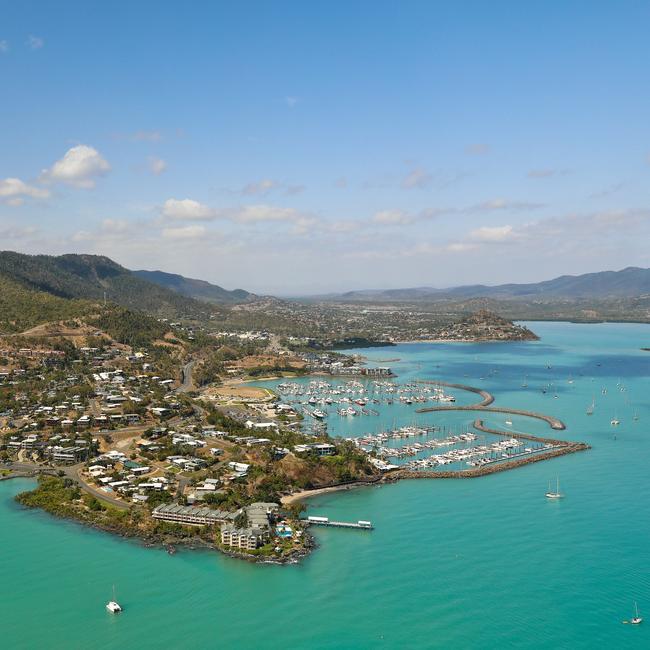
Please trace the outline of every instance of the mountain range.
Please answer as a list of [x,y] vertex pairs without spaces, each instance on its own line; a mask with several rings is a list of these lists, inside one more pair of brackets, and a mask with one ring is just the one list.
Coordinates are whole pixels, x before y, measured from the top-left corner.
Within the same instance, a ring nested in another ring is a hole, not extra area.
[[183,276],[159,271],[136,270],[131,273],[141,279],[171,290],[184,296],[207,302],[221,304],[235,304],[249,301],[257,297],[253,294],[242,289],[228,290],[203,280],[187,278]]
[[442,289],[426,287],[380,290],[363,290],[322,296],[318,299],[327,301],[374,302],[419,302],[479,298],[536,300],[540,301],[564,299],[575,300],[586,299],[629,298],[650,295],[650,269],[629,267],[619,271],[605,271],[574,276],[564,275],[551,280],[536,283],[518,284],[513,283],[494,286],[480,285],[471,285]]

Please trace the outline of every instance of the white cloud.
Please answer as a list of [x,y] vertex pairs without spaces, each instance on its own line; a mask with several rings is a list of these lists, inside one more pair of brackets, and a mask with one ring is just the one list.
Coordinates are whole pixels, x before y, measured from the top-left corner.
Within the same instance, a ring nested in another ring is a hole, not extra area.
[[449,214],[455,211],[454,209],[449,209],[431,208],[422,210],[416,213],[408,213],[402,210],[386,210],[375,213],[371,219],[372,223],[379,225],[393,226],[394,225],[408,225],[420,222],[434,219],[444,214]]
[[403,211],[399,210],[386,210],[375,213],[372,218],[372,221],[377,224],[386,225],[404,225],[413,223],[414,218]]
[[85,145],[78,145],[68,150],[62,159],[58,160],[51,168],[42,172],[41,179],[46,182],[61,182],[73,186],[87,189],[94,187],[97,179],[109,172],[111,168],[108,162],[92,147]]
[[8,226],[0,229],[0,238],[3,240],[13,239],[18,240],[29,238],[38,232],[37,228],[33,226],[20,227],[18,226]]
[[447,245],[444,249],[448,252],[455,253],[461,253],[471,251],[477,249],[477,244],[470,243],[466,242],[455,242]]
[[33,35],[29,35],[27,42],[27,45],[33,50],[41,49],[44,45],[44,40],[40,37]]
[[423,189],[431,185],[433,178],[423,167],[416,167],[408,173],[406,177],[402,181],[401,186],[405,189]]
[[286,105],[290,108],[294,108],[297,104],[299,102],[299,98],[294,96],[287,96],[286,95],[285,100]]
[[162,215],[167,218],[175,220],[183,220],[190,221],[194,220],[203,221],[215,219],[217,215],[216,211],[209,207],[199,202],[189,198],[180,200],[171,198],[165,201],[162,210]]
[[516,233],[511,225],[505,225],[503,226],[493,226],[495,227],[484,226],[470,232],[470,238],[481,242],[502,242],[516,238]]
[[301,213],[294,209],[261,204],[259,205],[250,205],[241,207],[230,214],[231,218],[236,221],[241,223],[266,222],[273,221],[296,222],[305,217]]
[[514,201],[501,198],[498,198],[483,202],[467,208],[467,211],[483,211],[516,210],[533,210],[544,207],[544,204],[540,203],[520,201]]
[[263,195],[267,194],[272,190],[278,188],[280,184],[271,179],[263,179],[257,182],[253,182],[249,183],[242,188],[241,193],[245,195]]
[[21,205],[26,197],[40,199],[48,198],[50,194],[49,190],[30,185],[17,178],[7,178],[0,180],[0,200],[14,206]]
[[317,222],[312,216],[291,208],[285,208],[271,205],[261,204],[246,205],[233,208],[213,208],[190,198],[181,200],[175,199],[167,199],[163,205],[161,213],[164,218],[180,221],[212,221],[218,219],[226,219],[233,222],[244,224],[249,224],[269,222],[281,222],[290,223],[297,227],[305,228],[309,224]]
[[295,195],[305,191],[305,186],[298,184],[289,185],[285,183],[268,178],[253,182],[247,184],[240,190],[236,193],[246,196],[265,196],[273,191],[283,190],[285,195]]
[[207,231],[204,225],[191,225],[179,227],[166,228],[162,230],[162,237],[165,239],[195,239],[202,238]]
[[159,175],[163,173],[167,168],[167,163],[163,159],[151,156],[149,159],[149,170],[155,175]]
[[0,53],[5,53],[9,51],[9,45],[8,41],[4,40],[0,40]]

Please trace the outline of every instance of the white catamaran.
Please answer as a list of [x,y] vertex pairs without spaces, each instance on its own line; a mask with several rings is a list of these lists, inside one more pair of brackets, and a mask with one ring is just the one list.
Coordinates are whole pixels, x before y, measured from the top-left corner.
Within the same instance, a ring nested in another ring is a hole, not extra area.
[[115,614],[122,612],[122,607],[117,602],[115,598],[115,588],[113,585],[113,599],[106,604],[106,609],[110,612]]

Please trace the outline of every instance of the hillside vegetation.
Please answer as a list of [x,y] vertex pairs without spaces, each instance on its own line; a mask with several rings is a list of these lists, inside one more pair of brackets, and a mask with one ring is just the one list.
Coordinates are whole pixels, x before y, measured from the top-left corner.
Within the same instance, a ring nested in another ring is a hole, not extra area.
[[62,298],[40,291],[31,290],[0,275],[0,333],[15,333],[20,332],[45,322],[65,320],[84,315],[93,307],[91,302],[80,300],[71,300]]
[[97,301],[107,300],[132,309],[142,310],[159,316],[174,317],[181,315],[195,316],[206,315],[214,308],[138,277],[125,268],[106,257],[93,255],[31,256],[8,251],[0,252],[0,277],[28,289],[47,293],[59,298],[82,299]]

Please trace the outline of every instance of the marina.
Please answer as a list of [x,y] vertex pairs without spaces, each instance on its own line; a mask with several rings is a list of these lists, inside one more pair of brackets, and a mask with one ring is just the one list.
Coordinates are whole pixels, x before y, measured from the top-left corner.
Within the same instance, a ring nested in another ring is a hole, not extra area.
[[[345,438],[371,457],[371,462],[382,472],[403,471],[443,472],[447,475],[466,471],[468,476],[477,476],[476,470],[502,471],[529,461],[553,457],[557,452],[568,453],[584,449],[588,446],[515,430],[513,416],[544,422],[557,432],[565,429],[565,423],[557,417],[530,410],[494,406],[495,396],[488,390],[466,384],[417,378],[403,383],[397,380],[351,381],[340,383],[312,379],[307,382],[281,382],[275,388],[283,402],[296,405],[313,417],[307,419],[305,430],[322,434],[333,427],[344,430],[349,428],[344,422],[356,422],[361,415],[380,415],[380,411],[397,411],[402,419],[404,410],[412,407],[413,424],[386,428],[377,423],[374,432],[365,431]],[[471,425],[449,426],[416,419],[435,414],[479,411],[487,415],[502,414],[506,416],[503,429],[485,425],[482,419],[476,419]],[[331,413],[339,414],[341,424],[324,419]],[[499,369],[492,369],[489,374],[495,377]],[[318,406],[318,415],[308,409]]]

